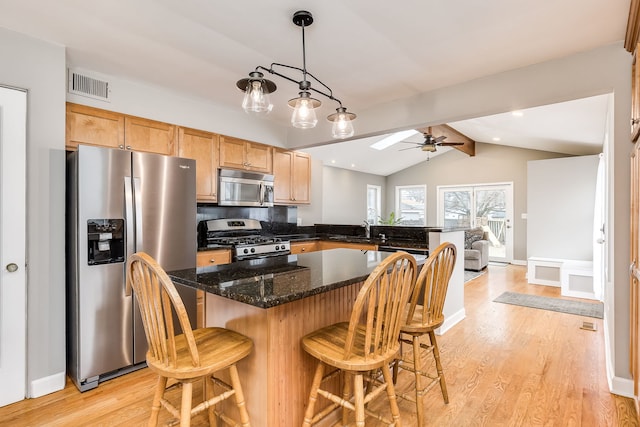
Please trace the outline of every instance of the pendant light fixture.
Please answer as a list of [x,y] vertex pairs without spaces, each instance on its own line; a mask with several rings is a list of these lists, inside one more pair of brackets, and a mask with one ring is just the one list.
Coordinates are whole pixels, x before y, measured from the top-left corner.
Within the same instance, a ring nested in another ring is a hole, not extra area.
[[[322,104],[319,100],[312,97],[312,93],[321,95],[336,102],[339,106],[334,114],[329,115],[327,119],[333,123],[332,130],[332,137],[343,139],[353,136],[354,130],[352,122],[356,117],[355,113],[348,112],[339,99],[333,96],[332,90],[317,78],[307,71],[306,66],[305,28],[313,23],[313,17],[309,11],[296,11],[293,16],[293,23],[302,28],[303,68],[273,62],[269,67],[257,66],[255,70],[249,73],[249,78],[240,79],[237,83],[237,87],[245,93],[242,106],[247,113],[269,113],[273,107],[269,99],[269,94],[274,92],[277,88],[275,83],[265,78],[261,70],[274,74],[298,85],[299,90],[298,97],[291,99],[288,103],[293,109],[291,124],[297,128],[306,129],[315,127],[317,123],[316,110]],[[302,73],[302,80],[295,79],[275,70],[274,67],[280,67],[298,71]],[[321,89],[313,87],[309,78],[322,87]]]

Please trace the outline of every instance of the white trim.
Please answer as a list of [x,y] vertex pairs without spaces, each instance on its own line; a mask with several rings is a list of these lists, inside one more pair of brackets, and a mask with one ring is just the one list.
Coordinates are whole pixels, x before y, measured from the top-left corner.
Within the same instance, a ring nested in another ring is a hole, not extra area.
[[29,389],[28,398],[35,398],[39,397],[64,389],[65,385],[66,376],[64,370],[63,372],[59,372],[52,375],[31,381],[29,385]]
[[444,323],[440,327],[435,330],[435,335],[442,335],[458,323],[462,321],[466,316],[466,312],[464,308],[462,308],[452,315],[446,317]]
[[525,260],[513,260],[511,263],[511,264],[525,266],[527,265],[527,261]]
[[612,358],[610,352],[612,348],[610,341],[607,315],[606,314],[603,320],[603,324],[605,343],[605,359],[607,380],[610,392],[617,395],[630,398],[634,398],[634,387],[632,379],[617,377],[612,363]]

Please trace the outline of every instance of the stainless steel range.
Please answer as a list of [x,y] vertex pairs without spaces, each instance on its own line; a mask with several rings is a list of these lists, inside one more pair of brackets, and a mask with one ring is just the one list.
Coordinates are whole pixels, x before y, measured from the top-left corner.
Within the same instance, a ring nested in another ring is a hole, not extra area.
[[212,220],[201,221],[198,226],[199,245],[209,247],[228,247],[232,249],[233,259],[237,261],[249,259],[262,258],[272,256],[284,255],[290,253],[290,242],[274,236],[262,235],[262,228],[260,221],[252,219],[216,219]]

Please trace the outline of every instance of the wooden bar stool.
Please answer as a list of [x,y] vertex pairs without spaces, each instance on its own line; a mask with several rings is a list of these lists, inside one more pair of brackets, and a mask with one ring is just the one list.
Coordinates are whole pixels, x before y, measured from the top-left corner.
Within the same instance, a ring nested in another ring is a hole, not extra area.
[[[443,309],[449,281],[451,277],[456,260],[456,248],[452,243],[444,242],[433,251],[423,265],[419,275],[406,312],[406,323],[401,327],[400,342],[412,345],[413,352],[411,358],[404,357],[400,351],[400,357],[396,362],[394,368],[394,383],[397,376],[397,367],[414,372],[415,376],[415,397],[401,393],[400,397],[415,402],[417,410],[418,426],[424,426],[424,408],[423,399],[426,392],[439,382],[445,403],[449,402],[447,390],[434,330],[444,323]],[[432,353],[435,360],[436,374],[426,372],[422,366],[421,349]],[[424,334],[429,336],[429,344],[419,341]],[[423,384],[423,378],[427,378],[427,383]]]
[[[191,417],[205,410],[209,411],[209,421],[212,426],[217,425],[216,415],[229,425],[239,425],[225,415],[214,410],[214,405],[232,396],[238,408],[241,426],[250,426],[249,419],[236,366],[236,362],[249,355],[252,350],[253,342],[243,335],[227,329],[214,327],[192,330],[184,305],[172,282],[164,271],[151,256],[141,252],[130,256],[127,265],[127,286],[133,288],[139,305],[149,348],[146,357],[148,367],[159,375],[152,406],[149,426],[156,426],[161,405],[180,420],[180,427],[190,426]],[[182,396],[179,410],[163,397],[169,378],[182,385]],[[192,408],[192,396],[193,382],[204,378],[205,401]],[[229,370],[231,385],[213,376],[214,372]],[[174,309],[183,333],[176,336],[172,313]],[[225,391],[214,397],[213,386],[209,381],[221,386]]]
[[[347,424],[348,410],[355,411],[356,426],[365,427],[365,415],[370,415],[390,425],[400,426],[401,422],[389,365],[395,358],[400,345],[398,338],[404,311],[415,283],[416,273],[416,262],[414,257],[404,252],[397,252],[385,259],[374,269],[361,288],[354,304],[349,322],[338,323],[320,329],[309,334],[302,338],[302,345],[305,351],[318,360],[303,423],[303,427],[308,427],[319,421],[339,406],[343,407],[343,425]],[[370,411],[366,406],[369,402],[386,390],[393,420],[392,422]],[[341,370],[344,375],[343,392],[341,396],[321,388],[323,381]],[[384,381],[378,382],[365,393],[364,381],[372,381],[372,377],[366,375],[369,371],[382,369]],[[316,415],[313,411],[319,394],[333,403]],[[326,365],[335,368],[330,374],[324,376]]]

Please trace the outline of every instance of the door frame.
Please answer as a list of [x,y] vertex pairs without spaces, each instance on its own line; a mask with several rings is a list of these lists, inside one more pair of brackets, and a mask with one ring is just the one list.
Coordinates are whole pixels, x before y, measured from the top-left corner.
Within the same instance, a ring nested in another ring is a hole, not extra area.
[[[514,225],[513,214],[514,210],[513,201],[513,182],[499,182],[495,183],[462,184],[458,185],[441,185],[437,186],[437,205],[436,209],[437,215],[437,224],[444,227],[444,193],[447,191],[471,191],[471,208],[475,207],[476,190],[492,190],[501,189],[505,191],[505,253],[504,257],[490,256],[488,260],[498,262],[511,263],[513,260],[513,250],[514,244],[513,240],[514,232]],[[475,227],[475,214],[470,219],[471,223],[471,227]]]

